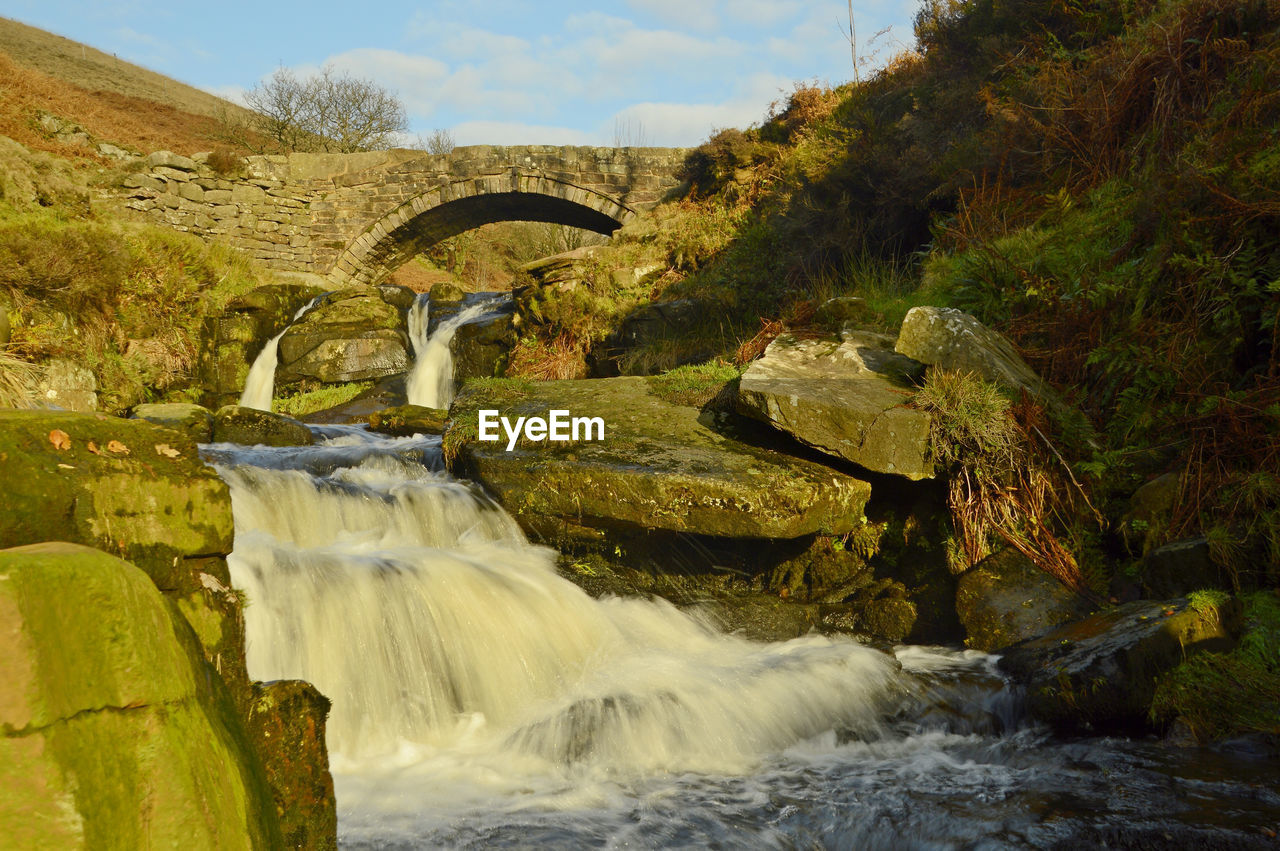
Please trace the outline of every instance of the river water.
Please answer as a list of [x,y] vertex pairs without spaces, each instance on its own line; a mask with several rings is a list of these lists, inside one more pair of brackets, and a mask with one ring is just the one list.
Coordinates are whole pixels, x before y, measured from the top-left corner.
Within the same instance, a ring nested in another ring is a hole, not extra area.
[[953,648],[872,648],[843,637],[811,636],[773,644],[746,641],[659,600],[592,598],[556,573],[554,552],[528,543],[512,520],[476,487],[444,473],[437,437],[386,439],[353,427],[319,427],[316,447],[276,449],[213,444],[203,451],[231,486],[236,528],[232,581],[245,592],[249,673],[256,679],[303,678],[334,701],[327,737],[338,799],[340,842],[347,848],[529,847],[910,848],[1273,848],[1280,823],[1280,773],[1274,763],[1243,748],[1175,750],[1154,743],[1102,738],[1059,740],[1022,717],[1019,700],[995,672],[993,656]]

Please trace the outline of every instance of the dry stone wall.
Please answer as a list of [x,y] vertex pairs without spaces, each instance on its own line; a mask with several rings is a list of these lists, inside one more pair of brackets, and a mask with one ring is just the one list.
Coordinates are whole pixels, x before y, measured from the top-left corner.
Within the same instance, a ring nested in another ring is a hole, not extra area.
[[[227,240],[270,267],[326,275],[335,283],[374,282],[390,272],[408,249],[421,249],[431,242],[432,233],[414,229],[415,219],[434,209],[438,232],[469,225],[469,219],[440,223],[450,202],[492,195],[495,208],[482,213],[493,220],[526,216],[540,197],[559,204],[537,212],[544,217],[562,216],[565,224],[621,221],[654,204],[679,185],[677,172],[687,153],[686,149],[529,146],[468,146],[440,155],[404,150],[341,154],[301,154],[247,157],[236,174],[217,173],[202,156],[190,158],[160,150],[144,159],[144,168],[121,182],[127,205],[174,229]],[[471,203],[466,215],[476,218],[476,204]]]

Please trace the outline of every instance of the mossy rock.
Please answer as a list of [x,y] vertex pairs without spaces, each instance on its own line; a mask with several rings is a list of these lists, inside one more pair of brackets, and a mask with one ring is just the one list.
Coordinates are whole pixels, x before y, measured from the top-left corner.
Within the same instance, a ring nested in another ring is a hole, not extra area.
[[280,385],[312,378],[327,383],[363,381],[385,377],[408,369],[409,361],[403,329],[404,322],[402,312],[384,299],[376,287],[354,287],[331,294],[323,304],[314,308],[290,327],[279,340],[276,380]]
[[133,417],[182,432],[197,443],[206,443],[211,441],[213,428],[213,413],[203,406],[185,403],[165,403],[163,404],[144,404],[136,406],[132,413]]
[[290,417],[246,407],[231,405],[219,409],[214,416],[213,441],[246,445],[291,446],[305,446],[314,444],[314,436],[305,424]]
[[280,846],[278,823],[262,769],[220,680],[203,659],[189,626],[138,568],[99,551],[68,543],[47,543],[0,551],[0,718],[0,834],[15,847],[165,848],[171,847],[263,848]]
[[101,415],[40,411],[0,411],[0,479],[5,508],[0,514],[0,546],[8,547],[53,540],[68,540],[116,553],[144,569],[160,589],[184,593],[200,589],[199,581],[187,562],[189,558],[226,555],[232,547],[233,526],[228,488],[199,457],[195,444],[175,431],[138,420],[127,420]]
[[1197,652],[1228,651],[1235,645],[1241,630],[1241,604],[1233,598],[1194,607],[1184,598],[1165,601],[1138,601],[1065,625],[1006,649],[999,666],[1026,689],[1028,708],[1032,715],[1063,731],[1129,732],[1147,730],[1157,678]]
[[1087,604],[1081,597],[1035,566],[1026,556],[1010,548],[988,557],[961,576],[957,586],[956,609],[967,635],[966,644],[974,649],[990,652],[1043,633],[1056,626],[1087,614]]
[[[588,380],[514,383],[478,382],[466,386],[450,410],[451,424],[444,441],[454,469],[485,485],[527,529],[561,518],[577,523],[624,523],[646,528],[737,538],[795,538],[817,532],[842,533],[857,527],[870,494],[869,483],[818,464],[749,444],[713,429],[713,419],[695,408],[660,399],[643,377]],[[478,410],[492,408],[513,420],[520,416],[547,416],[549,410],[566,410],[574,417],[601,417],[606,424],[604,440],[573,443],[523,442],[508,453],[505,443],[478,442]]]
[[411,436],[415,434],[443,434],[448,420],[448,411],[416,405],[405,405],[377,411],[368,416],[369,430],[394,436]]
[[206,318],[202,330],[197,372],[203,402],[212,407],[230,403],[239,398],[252,363],[270,338],[284,329],[299,309],[324,292],[323,288],[303,283],[279,283],[259,287],[232,300],[221,313]]

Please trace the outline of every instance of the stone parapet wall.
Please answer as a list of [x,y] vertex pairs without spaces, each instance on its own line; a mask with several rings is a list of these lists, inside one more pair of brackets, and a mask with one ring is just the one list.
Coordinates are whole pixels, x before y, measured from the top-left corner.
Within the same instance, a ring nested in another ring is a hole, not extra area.
[[[433,155],[418,151],[398,150],[345,154],[301,154],[247,157],[237,174],[219,174],[203,160],[160,151],[146,157],[144,170],[125,178],[121,188],[129,207],[144,212],[160,224],[204,237],[221,237],[269,267],[327,275],[336,283],[377,281],[413,250],[423,250],[439,237],[482,221],[532,216],[601,230],[655,204],[680,184],[677,173],[687,154],[686,149],[529,146],[461,146],[449,154]],[[465,214],[433,216],[431,228],[415,228],[415,217],[459,199],[501,195],[484,211],[473,200]],[[556,199],[543,209],[532,210],[530,194]]]

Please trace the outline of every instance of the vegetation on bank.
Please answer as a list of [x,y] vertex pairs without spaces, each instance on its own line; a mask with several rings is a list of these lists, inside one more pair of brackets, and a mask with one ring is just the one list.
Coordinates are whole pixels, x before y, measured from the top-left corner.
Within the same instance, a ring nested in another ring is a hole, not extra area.
[[56,159],[9,143],[0,147],[0,304],[8,312],[12,335],[4,350],[2,402],[14,407],[30,400],[43,371],[38,365],[60,359],[90,370],[97,381],[100,408],[116,413],[146,401],[186,400],[198,352],[201,322],[232,298],[266,282],[248,260],[233,249],[170,230],[97,213],[88,201],[90,188],[84,175]]
[[1215,739],[1242,733],[1256,733],[1280,738],[1280,598],[1272,591],[1258,591],[1244,596],[1245,631],[1238,646],[1229,653],[1202,653],[1191,658],[1159,680],[1150,712],[1153,721],[1165,724],[1182,717],[1200,739]]
[[[1023,506],[1015,525],[1041,550],[1048,534],[1078,563],[1086,585],[1104,592],[1116,567],[1141,557],[1113,532],[1135,487],[1164,472],[1177,474],[1179,487],[1172,521],[1145,545],[1206,535],[1216,560],[1240,588],[1280,584],[1280,355],[1275,344],[1280,314],[1280,9],[1264,0],[1109,0],[1086,4],[984,0],[929,0],[915,21],[920,50],[899,56],[870,80],[841,86],[800,85],[755,128],[719,131],[688,162],[689,197],[659,209],[652,221],[626,229],[588,287],[593,299],[573,296],[537,330],[541,341],[591,357],[632,310],[649,301],[695,298],[714,325],[647,341],[649,352],[630,356],[645,371],[682,363],[703,352],[740,361],[755,356],[781,327],[813,324],[824,299],[846,294],[864,297],[871,322],[893,332],[908,308],[923,303],[962,308],[1011,338],[1030,363],[1084,413],[1087,421],[1071,422],[1015,399],[990,422],[1019,432],[1016,468],[1052,471],[1050,495],[1071,494],[1074,505]],[[972,492],[985,533],[1010,533],[1008,505]],[[656,269],[635,286],[617,286],[610,269],[650,263]]]

